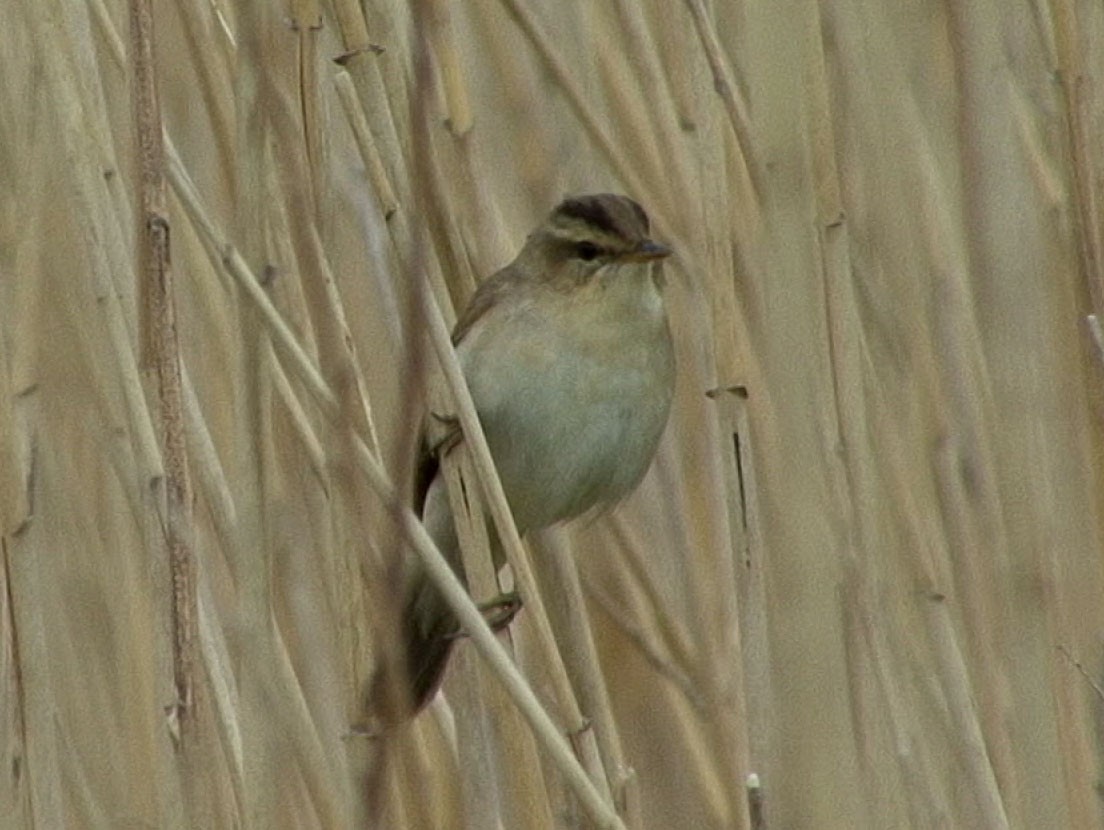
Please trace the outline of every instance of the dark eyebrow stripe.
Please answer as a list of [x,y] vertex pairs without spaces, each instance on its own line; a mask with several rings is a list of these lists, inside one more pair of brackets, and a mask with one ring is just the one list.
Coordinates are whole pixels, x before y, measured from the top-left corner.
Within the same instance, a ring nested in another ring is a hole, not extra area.
[[650,224],[648,216],[642,207],[636,202],[630,199],[631,200],[627,200],[638,217],[640,222],[644,229],[645,234],[650,233]]
[[556,212],[563,216],[577,219],[587,223],[610,234],[622,235],[613,218],[600,201],[593,199],[568,199],[561,203]]

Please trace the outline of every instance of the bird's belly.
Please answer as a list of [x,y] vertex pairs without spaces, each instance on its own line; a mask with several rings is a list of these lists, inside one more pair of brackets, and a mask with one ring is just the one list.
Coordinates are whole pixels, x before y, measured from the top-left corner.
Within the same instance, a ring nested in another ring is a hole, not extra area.
[[[551,350],[545,337],[522,338],[509,349],[496,350],[468,368],[468,378],[487,438],[519,529],[524,532],[579,515],[596,506],[616,501],[629,493],[646,472],[665,425],[671,397],[672,371],[665,327],[656,343],[633,344],[626,350],[623,339],[614,361],[593,359],[610,351],[561,343]],[[508,375],[509,385],[493,382]]]

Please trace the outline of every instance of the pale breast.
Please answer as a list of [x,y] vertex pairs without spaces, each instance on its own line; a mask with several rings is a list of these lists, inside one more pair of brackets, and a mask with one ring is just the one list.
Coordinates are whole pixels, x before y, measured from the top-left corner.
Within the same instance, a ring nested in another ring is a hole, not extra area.
[[[648,469],[667,420],[674,384],[673,350],[662,304],[654,305],[629,315],[619,313],[603,318],[601,307],[580,315],[578,309],[522,307],[500,317],[489,315],[466,337],[459,350],[462,364],[516,521],[522,532],[576,516],[597,506],[618,500],[633,490]],[[556,311],[572,311],[568,326]]]

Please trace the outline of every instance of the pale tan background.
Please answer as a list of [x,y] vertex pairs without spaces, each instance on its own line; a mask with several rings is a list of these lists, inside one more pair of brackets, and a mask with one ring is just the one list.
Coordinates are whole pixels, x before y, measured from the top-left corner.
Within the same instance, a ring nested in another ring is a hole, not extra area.
[[[417,28],[406,3],[335,4],[195,0],[153,3],[163,122],[209,220],[213,243],[174,192],[167,207],[182,356],[198,582],[196,709],[183,746],[174,742],[171,577],[157,505],[163,484],[155,387],[138,367],[135,168],[124,1],[46,0],[8,4],[0,49],[0,827],[554,827],[579,825],[578,807],[529,740],[480,719],[467,645],[433,711],[379,739],[353,733],[386,614],[384,565],[402,552],[379,501],[350,460],[350,434],[371,441],[361,401],[367,401],[388,470],[403,480],[430,354],[408,308],[423,267],[443,276],[456,300],[512,256],[527,232],[563,194],[614,189],[640,200],[677,253],[667,275],[681,373],[672,423],[641,491],[610,515],[541,541],[575,550],[631,781],[630,827],[749,828],[744,777],[761,775],[769,828],[1099,828],[1104,622],[1101,358],[1085,319],[1104,310],[1101,222],[1104,8],[1098,2],[546,2],[431,2]],[[347,408],[335,427],[227,267],[238,251]],[[428,41],[433,78],[417,77],[414,56]],[[526,657],[529,623],[523,613],[514,641]]]

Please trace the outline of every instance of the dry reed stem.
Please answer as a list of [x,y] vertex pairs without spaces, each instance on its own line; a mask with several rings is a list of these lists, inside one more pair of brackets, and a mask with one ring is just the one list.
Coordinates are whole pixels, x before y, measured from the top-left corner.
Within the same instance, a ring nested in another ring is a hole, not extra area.
[[[614,537],[620,541],[620,546],[624,553],[623,560],[626,567],[626,574],[645,598],[649,607],[656,610],[653,621],[660,639],[674,664],[683,668],[673,672],[690,674],[688,667],[695,665],[695,649],[693,636],[679,616],[668,607],[666,595],[650,572],[642,554],[646,548],[640,536],[629,523],[611,515],[609,522]],[[588,591],[596,595],[596,590],[588,586]],[[631,626],[621,625],[626,630],[631,630]]]
[[247,799],[246,792],[244,746],[240,716],[242,703],[237,686],[233,681],[235,676],[224,633],[218,626],[217,606],[212,593],[211,577],[200,568],[197,590],[197,606],[199,611],[198,643],[204,666],[208,672],[210,697],[214,711],[214,720],[230,782],[230,787],[236,809],[241,814]]
[[[1070,827],[1090,827],[1096,814],[1096,796],[1080,784],[1095,777],[1096,759],[1091,739],[1082,726],[1091,719],[1081,695],[1063,676],[1058,669],[1058,653],[1055,649],[1050,680],[1053,691],[1054,710],[1059,745],[1064,749],[1060,757],[1064,792],[1063,806]],[[1054,633],[1074,630],[1059,602],[1051,601],[1048,605],[1048,629]],[[1056,570],[1052,557],[1045,557],[1051,559],[1051,581]],[[1050,581],[1052,594],[1054,582]]]
[[[947,814],[946,804],[938,792],[933,791],[923,742],[910,731],[909,709],[898,680],[902,661],[894,658],[895,653],[878,623],[876,611],[870,605],[868,597],[872,592],[868,579],[858,574],[851,574],[842,593],[845,632],[848,636],[849,678],[851,683],[853,716],[857,738],[863,750],[860,757],[864,773],[872,783],[867,793],[872,802],[876,798],[891,800],[899,793],[903,793],[910,827],[939,827],[938,816]],[[880,715],[885,721],[891,739],[896,768],[890,771],[881,760],[879,737],[870,723]]]
[[[660,124],[650,95],[644,95],[637,75],[638,65],[649,64],[651,56],[646,53],[640,54],[639,61],[630,63],[623,54],[602,49],[596,57],[597,69],[602,79],[602,88],[607,91],[606,110],[609,114],[611,140],[620,151],[621,156],[635,159],[642,178],[651,185],[650,191],[640,194],[640,198],[646,199],[653,221],[665,222],[666,210],[661,209],[670,203],[671,197],[678,187],[656,137],[659,129],[633,129],[633,125]],[[599,20],[584,20],[586,28],[597,28]],[[586,5],[582,13],[587,17],[595,16]]]
[[[235,310],[240,342],[238,369],[243,375],[233,433],[236,459],[247,472],[240,483],[242,502],[238,532],[246,541],[225,551],[236,591],[235,611],[241,622],[230,633],[230,648],[239,658],[237,678],[243,705],[238,715],[242,721],[245,796],[244,814],[259,824],[275,824],[280,781],[265,770],[274,734],[267,727],[268,713],[264,701],[279,697],[278,662],[271,623],[273,616],[273,517],[269,509],[274,485],[272,383],[265,366],[274,343],[267,335],[266,322],[256,313],[257,303],[239,302]],[[233,215],[243,261],[268,264],[272,242],[272,224],[278,213],[276,181],[267,113],[272,93],[270,75],[277,68],[280,51],[273,41],[279,28],[276,9],[241,2],[236,9],[238,47],[235,66],[235,171]],[[256,285],[256,293],[265,295],[263,287]]]
[[[1097,797],[1079,783],[1093,778],[1096,772],[1096,759],[1084,723],[1091,722],[1091,714],[1081,694],[1067,681],[1059,667],[1061,655],[1057,648],[1051,648],[1049,676],[1058,743],[1063,749],[1060,758],[1064,789],[1064,807],[1070,827],[1088,827],[1094,823]],[[1032,564],[1042,589],[1046,636],[1050,644],[1059,643],[1068,639],[1082,627],[1080,621],[1073,620],[1058,591],[1066,568],[1065,563],[1043,529],[1044,517],[1057,513],[1057,505],[1044,503],[1037,506],[1040,515],[1038,537],[1034,540],[1035,560]],[[1056,493],[1058,484],[1046,465],[1040,465],[1036,470],[1044,493]]]
[[1081,662],[1074,657],[1066,646],[1062,644],[1057,644],[1056,649],[1073,667],[1089,686],[1100,701],[1104,704],[1104,688],[1090,675]]
[[[716,409],[708,404],[699,384],[696,399],[702,402],[685,425],[692,433],[709,438],[701,444],[714,463],[692,476],[687,470],[677,486],[683,497],[681,513],[690,565],[683,571],[682,581],[693,610],[693,673],[708,705],[704,716],[710,727],[704,738],[712,763],[701,768],[713,767],[724,781],[740,781],[749,771],[748,727],[740,608],[738,601],[738,555],[731,547],[732,534],[726,510],[708,508],[718,502],[718,491],[727,482],[719,459],[730,450]],[[730,797],[724,807],[733,828],[747,828],[749,820],[742,799]]]
[[439,68],[448,126],[453,135],[462,137],[470,131],[473,121],[470,99],[462,68],[460,52],[457,46],[454,29],[452,25],[450,7],[453,0],[428,0],[425,33]]
[[[375,138],[382,150],[375,155],[389,167],[376,175],[372,165],[368,165],[369,174],[376,186],[376,195],[385,218],[389,220],[399,200],[392,191],[392,181],[400,191],[400,197],[406,199],[409,195],[409,189],[402,177],[402,154],[398,137],[398,124],[377,61],[382,48],[373,45],[368,38],[368,30],[363,12],[354,0],[333,0],[343,47],[343,53],[335,58],[336,62],[346,70],[360,104],[360,116],[368,125],[366,132]],[[367,145],[358,138],[358,148]],[[387,181],[386,188],[381,185]]]
[[765,808],[766,804],[765,795],[759,777],[756,773],[749,773],[745,782],[745,787],[751,824],[751,830],[766,830],[767,824]]
[[[408,108],[404,105],[407,79],[405,74],[395,75],[389,72],[390,62],[385,60],[388,53],[384,48],[368,42],[364,16],[355,3],[348,0],[337,0],[339,25],[343,52],[334,60],[349,73],[361,104],[362,112],[368,122],[370,131],[380,149],[380,156],[401,203],[410,205],[412,189],[408,152],[410,142],[403,142],[399,136],[411,136]],[[401,246],[398,250],[400,257],[408,250]],[[391,47],[402,49],[408,46],[403,43]]]
[[[468,669],[467,682],[460,685],[451,699],[459,702],[460,731],[476,732],[459,741],[458,754],[460,768],[466,771],[462,783],[469,826],[491,826],[500,820],[505,827],[543,827],[552,825],[552,812],[533,735],[501,686],[493,681],[482,659],[464,660],[461,656],[460,665]],[[461,453],[446,455],[442,462],[451,504],[465,507],[454,512],[469,592],[473,597],[484,601],[493,599],[502,593],[489,551],[488,529],[478,489],[463,489],[462,481],[476,481],[469,457],[461,444]],[[512,636],[508,627],[497,635],[505,646]],[[471,772],[489,766],[495,767],[493,775],[478,775]],[[488,789],[494,790],[495,799],[488,797]]]
[[[205,112],[212,122],[211,136],[217,148],[216,154],[220,181],[230,183],[234,181],[234,149],[232,68],[237,46],[222,15],[215,8],[215,15],[211,14],[212,0],[188,0],[173,5],[183,25],[185,38],[192,58],[191,64],[199,75],[199,89]],[[92,1],[102,6],[102,0]]]
[[[335,277],[329,264],[313,218],[304,211],[293,207],[291,214],[292,235],[303,276],[300,281],[303,286],[308,309],[312,317],[322,372],[330,386],[337,394],[350,430],[364,437],[373,451],[379,453],[379,441],[370,403],[367,397],[367,385],[362,373]],[[285,176],[285,185],[289,190],[288,203],[299,208],[305,205],[307,194],[294,185],[304,177]],[[285,168],[290,168],[293,162],[292,153],[285,155]]]
[[505,0],[504,5],[520,27],[548,71],[553,75],[582,126],[594,143],[598,151],[612,167],[629,192],[648,203],[658,202],[657,193],[654,187],[625,162],[625,156],[621,153],[601,123],[591,104],[575,79],[564,58],[555,51],[550,38],[544,36],[530,11],[516,0]]
[[171,185],[197,231],[209,241],[212,250],[220,252],[222,259],[219,265],[226,270],[244,292],[258,312],[268,334],[281,357],[287,362],[297,378],[307,389],[326,414],[332,417],[338,412],[337,396],[328,386],[319,371],[264,290],[243,256],[217,228],[201,202],[197,191],[170,140],[166,136],[166,147],[169,159],[168,176]]
[[167,212],[161,120],[153,62],[153,18],[149,0],[130,0],[131,50],[138,165],[138,293],[144,300],[139,303],[142,363],[154,371],[159,408],[158,417],[162,433],[162,455],[165,466],[166,536],[172,585],[173,669],[177,698],[174,717],[182,734],[187,736],[192,728],[195,681],[196,604],[194,539],[195,534],[184,424],[184,408],[173,279],[170,263],[169,217]]
[[1064,97],[1069,152],[1072,163],[1070,173],[1075,193],[1074,206],[1083,273],[1092,302],[1093,312],[1104,315],[1104,243],[1101,236],[1102,223],[1098,205],[1099,193],[1099,179],[1090,150],[1096,142],[1090,141],[1085,90],[1087,82],[1079,41],[1079,31],[1076,6],[1067,0],[1050,0],[1049,6],[1055,21],[1054,29],[1057,58],[1057,71]]
[[[685,140],[681,130],[673,81],[664,70],[663,57],[645,21],[643,6],[632,0],[619,0],[616,5],[618,25],[610,35],[620,34],[628,41],[622,62],[634,70],[633,82],[625,85],[625,89],[633,89],[647,105],[639,120],[630,120],[625,109],[615,113],[615,122],[629,126],[635,132],[654,134],[659,164],[649,172],[666,183],[663,214],[671,225],[678,228],[679,237],[686,239],[689,235],[685,221],[689,216],[680,215],[681,211],[672,217],[670,207],[682,201],[679,197],[683,183],[693,181],[690,154],[685,151]],[[611,91],[616,95],[624,91],[615,86]],[[640,129],[641,125],[647,125],[647,129]]]
[[769,642],[764,527],[759,499],[754,447],[748,408],[748,391],[742,387],[712,389],[707,394],[720,407],[722,424],[728,429],[733,442],[730,463],[726,464],[729,525],[732,533],[731,550],[737,559],[743,553],[743,559],[735,564],[737,583],[740,640],[747,725],[748,761],[752,768],[763,770],[774,754],[771,747],[776,728],[770,672],[770,646]]
[[[929,771],[931,767],[929,743],[910,733],[918,726],[909,726],[907,698],[900,682],[902,661],[887,639],[875,622],[871,609],[863,608],[859,620],[865,648],[869,650],[878,690],[885,702],[910,814],[916,826],[940,826],[951,813],[945,797],[934,788]],[[890,485],[888,489],[909,525],[908,546],[912,553],[907,562],[914,571],[913,582],[917,585],[920,602],[946,604],[947,599],[938,587],[951,581],[949,577],[936,575],[934,555],[928,552],[935,544],[919,526],[919,519],[924,513],[908,483],[904,449],[898,442],[894,425],[889,423],[889,409],[879,389],[875,388],[876,396],[873,402],[874,433],[890,438],[884,452]]]
[[979,827],[995,830],[1007,830],[1010,826],[976,711],[966,663],[958,642],[946,602],[932,598],[927,603],[930,628],[935,642],[943,689],[946,693],[951,733],[956,736],[956,747],[967,769],[969,786],[977,802],[981,820]]
[[354,139],[369,178],[381,214],[386,218],[390,218],[397,208],[397,199],[371,134],[352,79],[347,70],[341,70],[334,75],[334,82],[348,123],[353,133]]
[[[872,405],[866,369],[872,363],[868,344],[864,338],[855,290],[856,277],[850,255],[849,223],[845,219],[835,136],[831,116],[826,65],[823,52],[818,52],[810,85],[814,190],[823,291],[834,406],[832,419],[841,462],[837,470],[847,548],[844,553],[843,628],[848,648],[848,671],[859,758],[869,782],[866,789],[868,818],[876,814],[872,809],[877,802],[891,800],[891,794],[903,789],[912,827],[927,825],[924,806],[933,802],[932,794],[922,791],[923,780],[917,773],[902,718],[904,711],[894,684],[895,668],[876,628],[871,625],[878,570],[875,554],[879,546],[867,505],[875,503],[879,489],[863,451],[874,433],[865,415]],[[885,712],[896,753],[897,769],[886,769],[877,752],[881,741],[870,723],[879,712]]]
[[394,617],[393,599],[386,589],[390,565],[376,549],[364,505],[370,503],[368,489],[352,463],[355,435],[367,442],[371,452],[379,454],[379,441],[360,361],[356,351],[342,297],[320,236],[319,221],[328,212],[324,169],[328,140],[319,118],[316,42],[321,23],[319,6],[305,0],[297,5],[293,25],[297,42],[296,54],[283,62],[295,66],[295,91],[283,94],[274,86],[266,87],[266,113],[272,133],[289,244],[281,260],[295,263],[305,318],[299,327],[308,327],[323,378],[336,395],[340,411],[338,428],[324,433],[325,474],[330,505],[329,549],[335,553],[327,587],[335,607],[342,609],[338,630],[339,648],[346,661],[345,702],[350,722],[357,722],[363,707],[363,690],[369,687],[374,668],[370,660],[390,662],[396,641],[389,625],[369,626],[374,613],[387,620]]
[[586,712],[595,735],[613,800],[629,828],[641,828],[643,819],[635,774],[627,762],[614,719],[608,691],[601,671],[576,562],[571,553],[555,540],[546,539],[538,546],[533,562],[538,581],[548,599],[546,607],[573,688],[578,696],[581,709]]
[[[131,321],[121,302],[121,296],[129,296],[130,290],[122,283],[134,264],[125,257],[130,247],[124,242],[122,225],[116,212],[130,216],[127,202],[106,206],[97,204],[93,183],[83,176],[76,179],[76,201],[83,215],[101,215],[107,226],[93,231],[81,228],[91,241],[97,233],[105,234],[108,244],[91,246],[90,266],[96,296],[106,301],[104,310],[110,347],[122,376],[121,382],[131,434],[140,463],[140,471],[152,480],[163,475],[159,443],[147,406],[137,360],[132,348],[128,325]],[[85,102],[72,98],[73,90],[61,78],[53,88],[65,119],[62,132],[65,139],[65,155],[76,165],[79,158],[99,158],[100,149],[90,136],[102,136],[101,128],[83,108]],[[125,50],[121,38],[110,27],[106,33],[120,69],[125,65]],[[63,31],[57,31],[43,37],[60,38],[59,42],[66,42]],[[77,327],[80,338],[92,336],[82,327]],[[101,4],[93,4],[93,12],[104,11]],[[97,350],[89,344],[88,354]],[[54,79],[47,75],[48,83]]]
[[[263,621],[268,614],[259,607],[267,603],[268,563],[247,564],[248,555],[235,540],[224,540],[224,547],[237,570],[244,603],[253,609],[248,614],[250,625],[246,634],[248,665],[257,671],[246,670],[242,678],[257,679],[273,695],[291,704],[280,709],[280,732],[304,762],[303,779],[315,809],[327,825],[345,823],[349,793],[339,794],[341,778],[322,755],[320,737],[303,702],[300,688],[277,629],[264,630]],[[320,400],[336,413],[336,397],[324,383],[255,280],[244,267],[244,260],[220,241],[218,232],[199,204],[194,189],[173,150],[174,187],[205,241],[208,252],[219,249],[229,270],[259,303],[265,322],[276,330],[276,342],[288,348],[308,385],[318,391]],[[260,427],[245,444],[255,443],[255,452],[259,456],[271,453],[270,420],[267,415],[272,385],[259,378],[277,376],[276,388],[284,398],[317,465],[321,463],[321,450],[309,448],[317,444],[268,348],[263,342],[251,353],[258,379],[251,389],[256,413],[260,413]],[[257,790],[253,758],[258,751],[256,742],[266,740],[257,728],[230,729],[230,720],[236,716],[225,703],[220,709],[225,733],[246,734],[254,744],[243,756],[247,761],[245,795],[254,802],[241,805],[250,814],[257,806],[275,804],[272,794]],[[358,398],[361,424],[367,436],[373,435],[366,402]],[[246,705],[241,711],[249,713],[256,687],[247,687]],[[258,517],[254,513],[241,527],[255,526]],[[265,188],[274,193],[276,186],[269,177]],[[257,508],[254,499],[246,498],[251,512]],[[306,241],[301,247],[307,255],[313,250]],[[253,44],[252,32],[247,32],[246,45]],[[246,186],[241,192],[256,192]],[[310,194],[302,201],[311,204]],[[327,330],[341,330],[340,324]],[[261,480],[261,490],[269,486]]]
[[[989,93],[991,63],[1001,54],[1001,43],[978,7],[953,7],[950,14],[951,38],[958,48],[959,98],[958,124],[962,162],[970,177],[964,190],[964,220],[973,232],[962,241],[946,207],[947,193],[932,187],[924,194],[930,205],[929,256],[939,269],[941,298],[947,303],[937,309],[937,341],[942,351],[950,438],[936,471],[950,537],[953,541],[956,591],[965,623],[977,700],[974,716],[980,719],[988,757],[1000,791],[992,794],[979,782],[989,820],[1021,824],[1022,789],[1008,727],[1011,708],[1003,661],[1008,650],[1003,640],[1003,606],[1010,569],[1008,529],[1000,508],[995,440],[982,426],[996,420],[993,405],[993,378],[968,288],[968,268],[1001,269],[1008,266],[1003,247],[995,242],[1000,233],[991,195],[1003,189],[1005,151],[981,152],[994,133],[1002,134],[1011,124],[1005,103]],[[992,806],[1000,801],[1000,815]]]
[[312,214],[317,217],[325,204],[324,135],[323,124],[319,112],[321,87],[318,76],[318,37],[322,24],[322,14],[319,0],[295,0],[292,6],[291,26],[297,37],[296,65],[298,82],[297,89],[305,171],[308,177]]
[[585,586],[586,595],[620,632],[628,640],[638,649],[641,655],[655,670],[661,676],[665,678],[677,688],[693,708],[700,713],[704,712],[706,704],[694,677],[682,667],[679,661],[656,647],[654,635],[627,618],[622,602],[616,601],[605,591],[588,582]]
[[186,442],[189,449],[190,467],[199,483],[199,489],[210,512],[218,537],[223,541],[229,538],[236,523],[237,510],[229,482],[218,454],[207,422],[186,365],[182,363],[183,400]]
[[1104,373],[1104,329],[1100,322],[1100,318],[1095,314],[1088,314],[1085,319],[1085,325],[1093,346],[1093,353],[1096,359],[1098,370]]
[[[494,826],[498,816],[506,812],[502,799],[510,794],[500,792],[498,787],[488,785],[509,772],[498,768],[496,754],[488,751],[484,733],[489,723],[513,709],[499,694],[498,701],[506,704],[503,711],[490,708],[497,701],[486,693],[495,686],[481,660],[466,660],[456,653],[465,680],[449,698],[459,714],[458,737],[454,750],[459,768],[467,771],[461,782],[466,819],[471,826]],[[502,594],[492,559],[487,527],[478,492],[468,492],[462,481],[463,473],[470,473],[470,463],[465,453],[449,452],[440,460],[439,474],[444,477],[468,592],[477,603],[491,601]],[[498,634],[504,647],[508,647],[506,630]]]
[[738,159],[742,167],[742,173],[750,183],[753,201],[759,202],[763,191],[763,175],[759,170],[753,151],[754,144],[751,140],[750,120],[743,99],[728,67],[712,20],[702,0],[686,0],[713,77],[714,87],[725,108],[729,124],[737,141]]
[[[929,602],[932,631],[940,664],[942,682],[949,699],[954,734],[962,736],[961,749],[987,827],[1008,827],[1009,823],[998,779],[1011,800],[1016,797],[1015,770],[1008,753],[1008,737],[1003,725],[1006,704],[994,640],[992,597],[985,589],[995,586],[997,581],[980,577],[991,565],[980,561],[984,551],[1002,547],[992,531],[983,535],[976,526],[971,502],[979,500],[977,494],[969,498],[959,477],[964,455],[985,454],[985,449],[969,448],[957,441],[944,447],[935,469],[951,538],[957,541],[954,558],[946,547],[939,552],[949,559],[948,568],[953,574],[957,606],[961,609],[971,634],[970,643],[988,662],[974,664],[980,666],[979,690],[975,693],[955,628],[945,602]],[[978,416],[971,412],[973,387],[970,369],[960,364],[947,369],[957,387],[949,392],[952,420],[959,430],[968,430]],[[959,360],[967,350],[959,343],[945,352]],[[975,491],[992,493],[990,481],[973,482]],[[947,323],[946,336],[953,337],[964,328]],[[985,468],[986,461],[974,461],[974,469]],[[986,737],[991,735],[992,749],[986,747]]]
[[341,57],[343,63],[372,51],[372,45],[369,39],[368,29],[364,15],[359,3],[355,0],[332,0],[331,6],[337,19],[338,27],[345,51]]
[[293,427],[307,455],[312,470],[322,486],[326,488],[326,450],[314,427],[303,403],[293,389],[283,365],[277,362],[273,368],[277,397],[283,404],[291,419]]

